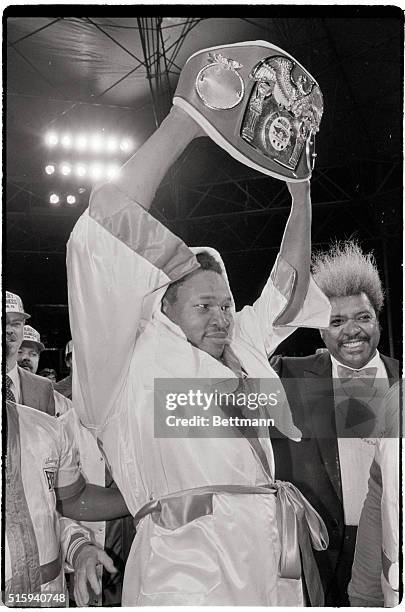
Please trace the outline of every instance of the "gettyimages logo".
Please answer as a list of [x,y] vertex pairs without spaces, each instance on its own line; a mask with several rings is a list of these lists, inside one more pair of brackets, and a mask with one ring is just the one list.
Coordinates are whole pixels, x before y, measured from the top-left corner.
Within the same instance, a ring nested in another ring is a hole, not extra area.
[[[300,437],[300,433],[293,425],[288,408],[286,413],[285,396],[280,379],[227,379],[156,379],[154,389],[154,424],[156,437],[226,437],[243,436],[247,437],[268,436],[268,430],[285,429],[294,437]],[[288,424],[286,428],[285,419],[288,415]]]
[[199,408],[204,411],[208,411],[215,406],[236,406],[253,411],[257,410],[261,406],[275,406],[278,401],[278,396],[277,392],[268,394],[257,392],[221,392],[216,389],[211,392],[204,392],[199,389],[189,389],[187,393],[182,392],[178,393],[175,392],[166,394],[166,410],[175,410],[180,406],[187,406]]

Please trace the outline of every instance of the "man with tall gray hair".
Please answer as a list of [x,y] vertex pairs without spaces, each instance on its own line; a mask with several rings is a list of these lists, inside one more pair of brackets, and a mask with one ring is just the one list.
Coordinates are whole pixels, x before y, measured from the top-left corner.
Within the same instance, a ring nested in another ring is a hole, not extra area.
[[[276,439],[273,444],[276,460],[276,473],[278,478],[291,481],[300,488],[325,521],[331,543],[326,551],[316,553],[318,565],[326,595],[326,605],[335,606],[349,605],[347,594],[361,509],[366,495],[369,470],[374,457],[373,436],[379,435],[381,399],[389,387],[399,378],[398,361],[378,352],[380,333],[379,317],[383,304],[383,288],[372,253],[365,254],[354,241],[344,241],[313,257],[312,271],[315,282],[330,299],[332,309],[328,328],[319,332],[327,350],[305,357],[272,357],[271,364],[282,379],[293,415],[294,422],[304,435],[300,445],[293,445],[286,439]],[[381,569],[375,567],[376,575],[380,575]]]

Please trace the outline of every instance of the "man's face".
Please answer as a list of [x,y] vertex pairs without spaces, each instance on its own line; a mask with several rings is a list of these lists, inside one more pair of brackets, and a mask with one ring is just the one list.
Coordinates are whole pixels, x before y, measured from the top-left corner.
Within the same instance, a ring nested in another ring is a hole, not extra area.
[[342,364],[357,369],[365,367],[375,354],[380,338],[380,329],[378,320],[374,309],[365,293],[357,295],[335,298],[330,298],[332,308],[329,328],[321,331],[321,336],[330,353]]
[[23,341],[18,351],[17,361],[19,366],[35,374],[37,372],[40,354],[40,353],[35,343]]
[[51,381],[52,383],[56,383],[56,376],[53,372],[49,372],[49,373],[42,375]]
[[232,299],[227,284],[221,275],[212,271],[200,271],[189,278],[177,290],[177,300],[174,304],[164,303],[164,313],[181,328],[190,343],[209,354],[215,358],[221,358],[225,345],[229,342],[233,324],[233,317],[231,309]]
[[14,362],[17,358],[18,351],[22,342],[24,329],[25,318],[20,313],[11,312],[6,314],[6,349],[7,359]]

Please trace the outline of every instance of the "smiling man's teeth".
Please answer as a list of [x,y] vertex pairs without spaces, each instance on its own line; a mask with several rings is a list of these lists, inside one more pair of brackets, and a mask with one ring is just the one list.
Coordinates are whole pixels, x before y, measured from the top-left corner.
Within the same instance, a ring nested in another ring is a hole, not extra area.
[[353,347],[360,346],[362,345],[364,341],[362,340],[358,341],[358,340],[354,341],[350,341],[343,343],[343,346],[348,347]]

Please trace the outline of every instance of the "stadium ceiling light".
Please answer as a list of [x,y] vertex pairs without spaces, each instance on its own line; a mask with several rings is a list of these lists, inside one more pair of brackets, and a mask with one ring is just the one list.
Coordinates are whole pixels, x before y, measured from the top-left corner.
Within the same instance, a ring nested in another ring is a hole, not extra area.
[[75,168],[75,172],[76,176],[80,177],[84,177],[86,175],[87,171],[87,169],[85,165],[83,164],[77,164]]
[[76,197],[73,195],[69,194],[66,199],[67,203],[67,204],[72,205],[76,204]]
[[46,174],[51,175],[55,172],[55,166],[52,164],[48,164],[45,168],[45,170]]
[[103,146],[103,138],[98,134],[94,134],[91,139],[91,149],[95,152],[99,152],[102,150]]
[[126,138],[122,140],[121,139],[120,146],[121,151],[125,152],[129,152],[132,148],[132,142],[127,138]]
[[109,137],[107,141],[107,151],[112,153],[117,151],[118,147],[118,140],[114,137]]
[[54,132],[48,132],[45,137],[45,141],[46,145],[51,147],[57,145],[58,141],[58,137],[56,133]]
[[120,170],[119,166],[116,164],[112,164],[108,166],[107,171],[107,175],[108,179],[112,179],[116,178],[119,174]]
[[51,195],[50,193],[49,200],[50,204],[57,205],[60,203],[60,199],[58,195],[56,193],[52,193]]
[[72,136],[69,134],[64,134],[61,138],[61,145],[65,148],[70,148],[72,145]]
[[132,140],[126,137],[120,139],[116,136],[112,135],[107,137],[106,135],[98,133],[88,134],[81,132],[74,134],[66,132],[59,136],[55,131],[48,131],[45,136],[45,142],[47,146],[54,147],[59,144],[65,149],[69,149],[73,148],[81,152],[89,149],[96,153],[104,151],[110,153],[115,153],[120,150],[125,153],[131,151],[134,147]]
[[86,149],[88,143],[87,142],[87,138],[85,134],[80,134],[76,136],[75,141],[75,146],[77,150],[82,151]]
[[65,163],[64,163],[60,165],[60,170],[63,175],[66,176],[70,175],[71,171],[71,167],[69,164]]
[[102,165],[98,163],[95,163],[91,165],[90,170],[90,175],[93,180],[97,180],[101,178],[103,173],[103,169]]

